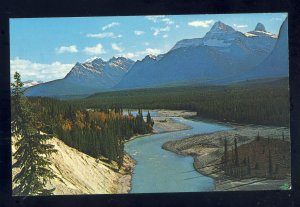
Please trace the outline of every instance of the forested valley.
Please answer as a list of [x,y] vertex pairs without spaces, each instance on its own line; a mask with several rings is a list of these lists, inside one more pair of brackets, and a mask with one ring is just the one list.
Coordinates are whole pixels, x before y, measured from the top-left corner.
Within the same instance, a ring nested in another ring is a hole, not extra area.
[[[228,121],[240,123],[282,126],[289,126],[289,94],[287,80],[283,79],[275,82],[264,82],[256,84],[246,84],[227,86],[183,86],[160,88],[154,88],[107,92],[96,94],[83,99],[63,101],[51,98],[33,97],[29,98],[32,107],[40,122],[41,130],[47,133],[56,135],[68,145],[94,157],[102,156],[107,157],[109,161],[114,160],[121,166],[124,153],[124,141],[137,134],[144,134],[152,132],[152,128],[153,122],[150,116],[144,121],[141,109],[168,109],[189,110],[196,111],[198,117],[213,119],[221,121]],[[129,115],[123,115],[123,109],[127,111],[129,109],[139,109],[137,116]]]
[[76,105],[83,105],[88,108],[108,108],[112,106],[127,108],[165,109],[178,110],[187,110],[196,111],[198,117],[212,119],[224,122],[232,122],[244,124],[254,124],[276,126],[289,126],[290,115],[289,100],[289,87],[287,78],[277,80],[261,81],[222,86],[179,86],[160,88],[153,88],[106,92],[96,94],[84,99],[70,101]]
[[71,103],[50,98],[45,98],[38,97],[34,98],[30,98],[29,101],[35,114],[38,117],[40,130],[48,134],[53,134],[70,146],[95,158],[102,156],[107,158],[110,163],[113,160],[118,163],[119,167],[122,165],[124,153],[124,142],[135,135],[148,133],[152,132],[152,128],[153,122],[149,113],[147,117],[147,121],[145,121],[142,114],[142,110],[135,116],[132,115],[129,110],[129,115],[123,115],[123,109],[118,107],[107,109],[87,109],[82,106],[75,106]]

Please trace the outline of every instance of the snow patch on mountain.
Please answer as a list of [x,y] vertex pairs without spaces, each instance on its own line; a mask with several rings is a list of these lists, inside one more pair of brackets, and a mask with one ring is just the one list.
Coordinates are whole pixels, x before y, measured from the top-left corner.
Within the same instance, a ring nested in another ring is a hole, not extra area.
[[264,25],[262,23],[258,23],[253,31],[246,32],[245,34],[247,37],[262,36],[273,38],[278,38],[278,36],[277,35],[270,32],[267,32]]
[[62,79],[52,81],[28,88],[24,93],[28,96],[53,96],[68,95],[89,94],[107,89],[112,87],[119,82],[122,78],[130,69],[133,65],[135,61],[122,57],[115,58],[114,57],[109,60],[105,61],[100,58],[96,58],[90,61],[83,63],[77,62],[67,75]]
[[26,88],[36,85],[43,83],[43,81],[36,81],[32,80],[28,80],[23,82],[23,87]]

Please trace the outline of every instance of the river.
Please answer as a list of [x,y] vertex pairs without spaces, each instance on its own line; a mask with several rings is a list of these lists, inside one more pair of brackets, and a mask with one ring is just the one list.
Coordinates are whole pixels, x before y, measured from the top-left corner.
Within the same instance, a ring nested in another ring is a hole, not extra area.
[[208,123],[200,121],[187,120],[181,117],[173,117],[175,121],[182,123],[192,128],[185,130],[151,135],[138,138],[131,141],[125,144],[125,149],[137,163],[133,172],[131,193],[145,193],[168,192],[200,192],[213,190],[214,186],[214,180],[209,177],[199,174],[193,167],[193,158],[188,156],[182,156],[165,150],[161,148],[164,143],[168,141],[182,139],[193,135],[224,130],[228,130],[230,128],[214,123]]

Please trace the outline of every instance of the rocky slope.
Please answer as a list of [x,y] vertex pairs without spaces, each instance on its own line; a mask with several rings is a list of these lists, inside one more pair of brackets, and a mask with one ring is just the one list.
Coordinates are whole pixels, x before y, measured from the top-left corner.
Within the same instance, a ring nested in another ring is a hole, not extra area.
[[30,87],[25,91],[25,96],[47,96],[49,97],[71,95],[86,95],[101,91],[110,88],[119,82],[123,77],[130,69],[135,62],[126,58],[120,57],[116,58],[114,57],[109,60],[105,61],[100,58],[97,58],[91,61],[83,63],[76,63],[69,73],[62,79],[55,80]]
[[[47,184],[47,188],[51,188],[55,187],[54,195],[84,194],[100,194],[123,193],[127,193],[130,189],[131,173],[134,163],[132,159],[127,156],[125,156],[123,168],[118,172],[115,170],[117,165],[107,163],[96,159],[68,146],[58,139],[54,138],[49,141],[49,143],[54,145],[57,153],[51,155],[50,159],[51,163],[51,168],[57,177],[53,179]],[[20,170],[18,169],[13,169],[13,177]],[[13,144],[12,152],[15,152],[15,147]],[[16,162],[14,158],[12,162]],[[15,143],[14,139],[13,143]]]

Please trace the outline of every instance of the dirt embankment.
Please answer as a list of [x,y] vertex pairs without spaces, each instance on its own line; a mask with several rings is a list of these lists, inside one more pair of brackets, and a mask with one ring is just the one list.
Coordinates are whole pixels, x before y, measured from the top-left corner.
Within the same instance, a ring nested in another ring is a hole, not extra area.
[[[51,168],[57,177],[47,183],[47,188],[55,188],[54,195],[83,194],[99,194],[122,193],[129,193],[131,182],[131,176],[134,164],[134,162],[127,154],[124,159],[124,165],[118,173],[116,164],[107,164],[107,163],[96,159],[68,146],[58,139],[54,138],[49,141],[49,143],[54,145],[57,152],[52,154],[50,158],[51,164],[50,168]],[[13,177],[17,173],[19,169],[13,169]],[[15,152],[15,148],[13,144],[12,151]],[[12,162],[16,162],[14,158]]]
[[281,127],[269,127],[248,125],[250,126],[231,126],[235,129],[231,130],[218,132],[208,134],[198,135],[180,140],[167,142],[163,146],[164,149],[183,155],[193,156],[194,160],[194,166],[197,171],[204,175],[209,176],[215,179],[215,191],[238,190],[249,190],[282,189],[283,186],[290,186],[291,182],[290,174],[284,179],[268,179],[256,177],[253,177],[245,179],[240,179],[231,177],[225,175],[223,170],[220,167],[221,159],[224,154],[224,138],[228,139],[228,149],[231,150],[234,146],[234,139],[237,138],[237,144],[238,146],[252,142],[258,134],[263,137],[269,137],[272,139],[282,139],[282,133],[283,133],[286,141],[290,141],[290,134],[289,129]]

